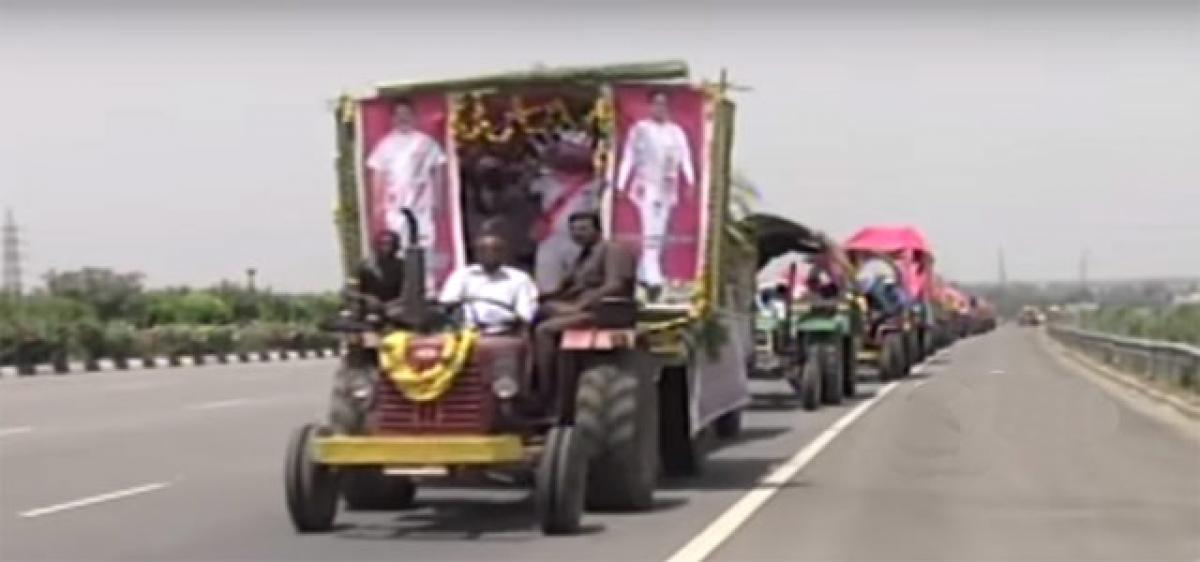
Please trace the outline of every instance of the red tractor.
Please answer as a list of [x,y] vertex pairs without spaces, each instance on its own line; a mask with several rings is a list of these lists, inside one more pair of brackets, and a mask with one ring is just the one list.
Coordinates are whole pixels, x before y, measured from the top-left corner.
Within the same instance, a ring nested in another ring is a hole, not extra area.
[[[540,523],[546,533],[569,533],[578,529],[584,504],[607,509],[643,509],[651,506],[658,475],[658,407],[652,356],[638,344],[636,303],[612,298],[597,306],[594,323],[566,331],[562,337],[559,369],[553,379],[533,372],[531,339],[527,330],[482,334],[466,327],[461,313],[464,302],[447,305],[427,302],[420,283],[409,283],[402,298],[384,308],[344,314],[338,325],[348,349],[335,380],[329,424],[305,424],[294,433],[288,452],[286,489],[289,512],[298,531],[331,530],[341,495],[350,509],[398,509],[412,504],[419,478],[468,478],[489,471],[532,474]],[[405,252],[406,277],[424,279],[423,249],[413,248]]]

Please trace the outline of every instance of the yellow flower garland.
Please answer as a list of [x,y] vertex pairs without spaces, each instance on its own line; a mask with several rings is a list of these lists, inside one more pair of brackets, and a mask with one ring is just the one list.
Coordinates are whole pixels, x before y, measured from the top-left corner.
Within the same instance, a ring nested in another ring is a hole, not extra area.
[[396,387],[407,399],[417,402],[426,402],[436,400],[449,390],[457,376],[465,366],[479,336],[477,331],[466,329],[456,334],[445,334],[441,355],[437,363],[428,369],[417,370],[406,360],[412,333],[398,330],[384,338],[381,348],[380,367]]

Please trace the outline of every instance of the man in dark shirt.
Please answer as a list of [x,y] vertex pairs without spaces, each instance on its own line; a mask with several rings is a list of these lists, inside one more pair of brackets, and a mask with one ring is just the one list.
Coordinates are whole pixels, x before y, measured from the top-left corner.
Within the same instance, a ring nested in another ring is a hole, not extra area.
[[384,305],[388,302],[399,298],[404,284],[404,261],[398,256],[399,240],[395,232],[383,231],[376,235],[373,241],[373,255],[360,264],[347,289],[347,296],[364,300],[371,307]]
[[543,319],[535,330],[536,364],[540,378],[552,384],[556,367],[558,341],[563,331],[569,328],[587,323],[593,319],[593,307],[606,297],[634,298],[637,258],[630,250],[618,244],[601,239],[601,225],[599,215],[593,212],[578,212],[569,216],[569,226],[572,239],[580,246],[580,252],[573,268],[557,289],[543,296],[540,314]]

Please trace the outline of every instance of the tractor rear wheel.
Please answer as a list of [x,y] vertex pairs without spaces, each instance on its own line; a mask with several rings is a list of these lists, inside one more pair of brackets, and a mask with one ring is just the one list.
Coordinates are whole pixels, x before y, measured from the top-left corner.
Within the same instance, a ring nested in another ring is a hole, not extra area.
[[846,398],[855,398],[857,391],[857,364],[858,342],[854,337],[848,337],[843,340],[842,353],[843,389],[843,393]]
[[312,453],[312,442],[318,431],[316,424],[307,424],[295,430],[289,442],[285,462],[285,496],[290,517],[296,530],[301,533],[324,532],[331,530],[337,513],[338,495],[338,475],[334,468],[316,463]]
[[885,334],[880,344],[878,368],[880,380],[887,383],[900,377],[903,371],[903,343],[898,334],[892,333]]
[[586,497],[588,509],[605,510],[643,510],[651,507],[658,476],[658,410],[657,387],[652,377],[641,376],[636,371],[611,363],[601,363],[588,368],[580,375],[576,406],[576,430],[585,443],[589,461]]

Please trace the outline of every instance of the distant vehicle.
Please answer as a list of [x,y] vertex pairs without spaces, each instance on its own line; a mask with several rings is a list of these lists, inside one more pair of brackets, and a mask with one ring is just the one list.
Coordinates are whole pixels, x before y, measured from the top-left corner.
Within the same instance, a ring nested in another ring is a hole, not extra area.
[[1042,325],[1045,321],[1045,315],[1041,311],[1034,307],[1030,306],[1026,306],[1021,311],[1018,317],[1018,324],[1022,326],[1037,326]]
[[861,310],[858,306],[848,259],[840,247],[821,233],[782,217],[758,213],[745,218],[742,222],[748,232],[753,232],[757,253],[757,268],[761,271],[777,258],[801,256],[811,265],[804,281],[797,279],[799,263],[794,262],[789,266],[785,280],[762,288],[758,300],[755,333],[755,362],[752,372],[754,377],[787,381],[806,410],[815,410],[823,404],[835,405],[856,394],[858,336]]

